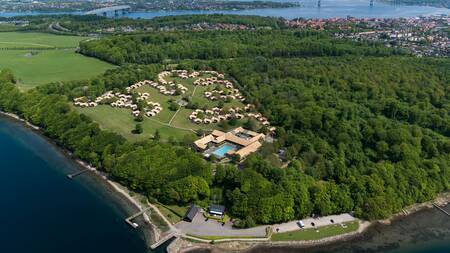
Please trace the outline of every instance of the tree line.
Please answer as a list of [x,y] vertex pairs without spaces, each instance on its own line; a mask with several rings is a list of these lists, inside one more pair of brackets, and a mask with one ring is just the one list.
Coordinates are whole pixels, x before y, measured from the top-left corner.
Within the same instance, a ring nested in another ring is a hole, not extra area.
[[[212,180],[211,171],[211,166],[197,154],[190,150],[180,146],[166,144],[151,140],[147,140],[139,143],[131,143],[118,134],[100,129],[98,124],[76,111],[69,103],[66,95],[50,92],[52,88],[39,90],[37,89],[22,93],[14,84],[16,80],[10,71],[1,71],[0,76],[0,110],[17,114],[33,124],[41,127],[43,133],[71,152],[75,158],[81,159],[104,171],[109,172],[114,179],[133,190],[139,191],[154,199],[158,199],[167,203],[187,204],[193,202],[203,202],[208,203],[210,191],[209,186]],[[64,93],[60,89],[59,93]]]
[[190,32],[156,32],[144,35],[124,36],[115,36],[98,40],[87,41],[80,43],[80,53],[88,56],[95,57],[114,64],[120,65],[128,63],[146,64],[168,62],[168,61],[177,62],[184,59],[200,59],[205,60],[263,56],[268,58],[275,57],[283,57],[288,58],[318,56],[341,56],[348,55],[371,56],[386,56],[406,53],[399,49],[387,48],[380,44],[371,42],[351,42],[332,38],[326,32],[312,31],[275,30],[269,31],[261,31],[216,31]]

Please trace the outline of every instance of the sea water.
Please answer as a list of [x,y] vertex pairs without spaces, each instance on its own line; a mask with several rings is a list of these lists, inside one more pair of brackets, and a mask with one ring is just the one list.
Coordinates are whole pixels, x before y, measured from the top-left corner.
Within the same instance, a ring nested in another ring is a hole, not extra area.
[[[321,7],[317,7],[317,0],[278,0],[278,2],[291,2],[300,3],[301,7],[283,8],[249,9],[247,10],[207,10],[203,11],[199,10],[157,10],[141,12],[130,12],[124,16],[131,18],[139,18],[148,19],[161,16],[181,15],[202,14],[223,14],[252,15],[278,17],[290,19],[302,17],[305,18],[321,18],[344,17],[350,16],[359,18],[368,17],[386,18],[424,16],[445,14],[450,16],[450,9],[444,8],[439,8],[427,6],[419,6],[397,5],[375,1],[373,6],[370,6],[370,0],[321,0]],[[34,15],[57,14],[46,12],[0,12],[0,16],[7,17],[26,15]],[[64,12],[63,14],[72,14],[79,15],[83,12]]]
[[0,253],[34,253],[43,252],[86,253],[113,252],[142,253],[148,251],[142,234],[125,223],[124,219],[134,210],[115,194],[107,189],[104,184],[94,177],[85,173],[70,181],[65,175],[75,172],[79,169],[75,163],[64,155],[60,150],[43,137],[19,123],[0,116]]

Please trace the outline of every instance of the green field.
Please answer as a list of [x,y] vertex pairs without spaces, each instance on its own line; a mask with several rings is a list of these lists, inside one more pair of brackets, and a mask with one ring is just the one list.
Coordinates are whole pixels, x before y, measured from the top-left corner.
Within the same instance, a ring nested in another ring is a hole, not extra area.
[[190,131],[177,129],[156,121],[156,119],[145,117],[144,121],[141,123],[144,130],[142,134],[133,134],[132,131],[138,122],[134,121],[131,111],[126,109],[116,108],[106,105],[102,105],[92,108],[76,108],[82,113],[88,116],[100,125],[102,129],[112,131],[120,134],[131,141],[138,141],[151,138],[157,129],[161,135],[161,138],[167,140],[170,136],[181,141],[186,134],[194,134]]
[[185,206],[181,206],[171,205],[166,206],[161,204],[157,204],[158,209],[159,209],[168,220],[173,224],[175,224],[182,220],[189,207]]
[[14,31],[18,28],[14,25],[10,24],[0,24],[0,32],[9,32]]
[[313,240],[317,240],[333,236],[349,233],[357,230],[359,226],[359,221],[355,221],[351,222],[343,223],[347,226],[345,228],[338,224],[331,225],[323,227],[303,229],[295,231],[282,233],[274,233],[271,238],[272,241],[300,241]]
[[[52,35],[50,34],[7,32],[5,33],[0,33],[0,62],[0,69],[7,68],[11,69],[18,79],[20,88],[25,90],[40,85],[52,82],[62,81],[81,80],[89,78],[100,74],[114,66],[99,60],[81,55],[76,53],[74,48],[78,45],[79,41],[86,39],[85,37],[63,36]],[[48,48],[66,48],[68,49],[50,49]],[[30,47],[35,49],[21,49]]]
[[0,35],[0,48],[51,48],[75,48],[78,46],[79,42],[88,39],[87,37],[71,36],[64,36],[42,33],[20,32],[2,32]]
[[[131,133],[137,123],[132,115],[130,110],[124,109],[114,108],[108,105],[102,105],[92,108],[76,108],[81,112],[88,116],[99,124],[104,129],[112,131],[120,134],[131,141],[137,141],[153,137],[156,130],[158,130],[163,140],[167,140],[170,136],[176,140],[181,141],[186,134],[193,134],[198,130],[203,130],[222,129],[216,124],[211,124],[207,125],[194,123],[189,120],[189,115],[194,111],[183,107],[177,113],[168,109],[170,101],[179,99],[183,96],[168,96],[162,94],[156,89],[149,86],[142,86],[134,91],[143,93],[146,92],[150,94],[149,101],[160,103],[163,109],[160,113],[151,118],[145,117],[142,123],[143,129],[143,133],[138,135]],[[193,84],[194,79],[188,79],[184,80],[180,78],[167,77],[166,80],[172,80],[185,86],[189,89],[184,96],[191,96],[192,101],[199,103],[200,107],[206,106],[208,108],[218,106],[219,102],[213,102],[203,97],[203,92],[208,88],[201,86],[196,87]],[[238,101],[233,101],[224,105],[225,107],[236,106],[243,107],[244,105]],[[242,124],[243,120],[237,123]]]

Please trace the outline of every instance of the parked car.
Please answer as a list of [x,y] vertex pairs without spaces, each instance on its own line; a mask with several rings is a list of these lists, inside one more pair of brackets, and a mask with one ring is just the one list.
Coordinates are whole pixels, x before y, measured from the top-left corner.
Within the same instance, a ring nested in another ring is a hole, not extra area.
[[297,222],[297,224],[300,228],[304,228],[305,226],[303,222],[303,220],[302,222],[301,220]]

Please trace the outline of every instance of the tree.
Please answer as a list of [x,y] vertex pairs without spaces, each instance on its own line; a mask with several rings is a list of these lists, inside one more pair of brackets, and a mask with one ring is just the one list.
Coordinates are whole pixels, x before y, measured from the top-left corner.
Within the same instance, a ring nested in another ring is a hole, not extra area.
[[153,136],[153,140],[158,141],[162,138],[161,137],[159,130],[157,129],[154,134]]
[[169,110],[173,111],[177,111],[179,107],[177,103],[175,102],[171,102],[169,105]]
[[138,122],[143,122],[144,121],[144,117],[142,113],[141,113],[136,117],[133,119]]
[[143,132],[143,128],[141,124],[137,124],[136,123],[135,128],[133,131],[134,134],[142,134]]
[[254,131],[258,130],[258,123],[255,119],[251,118],[249,118],[244,124],[244,128]]

